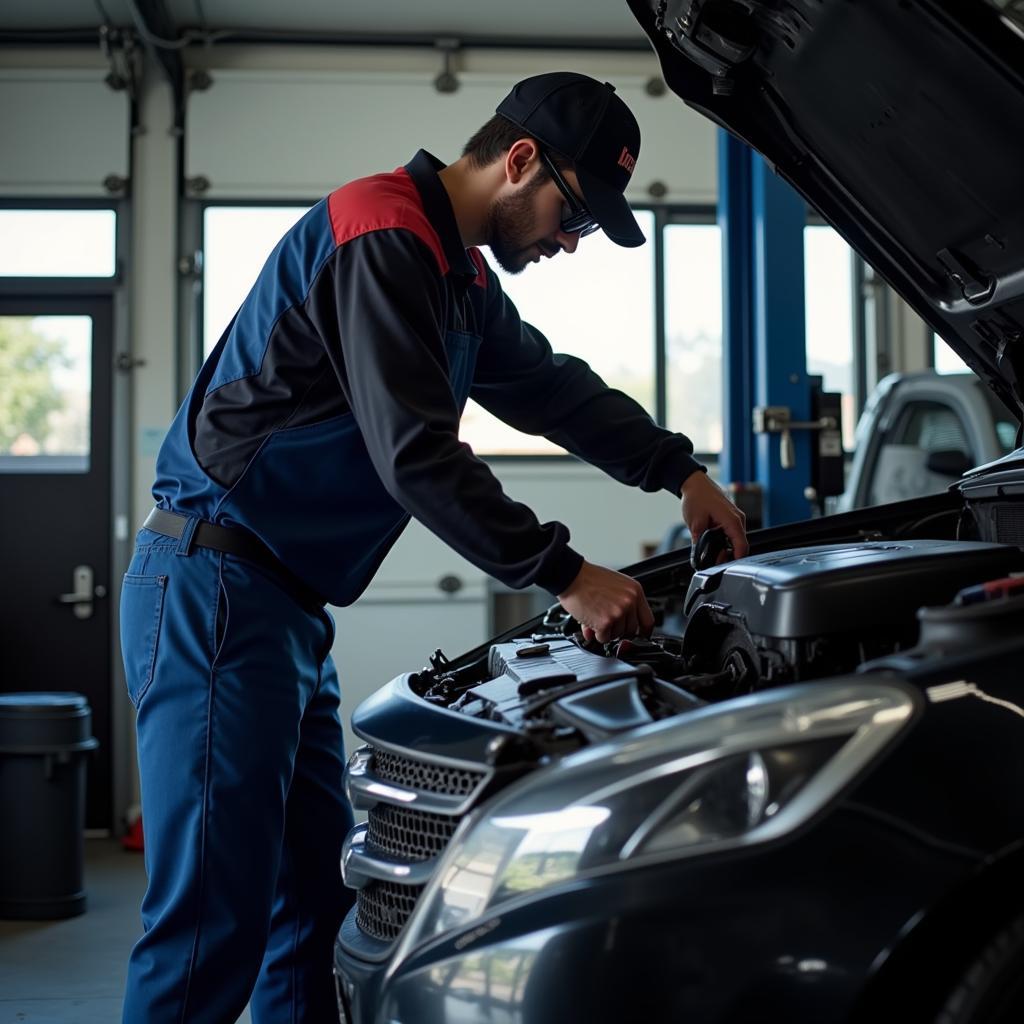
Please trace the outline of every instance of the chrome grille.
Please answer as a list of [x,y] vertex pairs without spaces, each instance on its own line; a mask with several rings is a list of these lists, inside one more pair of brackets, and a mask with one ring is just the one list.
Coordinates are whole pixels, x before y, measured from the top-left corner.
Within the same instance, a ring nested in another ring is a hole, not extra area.
[[381,779],[416,791],[462,796],[469,796],[484,778],[484,773],[404,757],[384,750],[376,749],[373,756],[372,767],[375,775]]
[[357,806],[367,810],[367,824],[354,828],[347,839],[342,863],[347,882],[357,890],[356,925],[361,932],[377,941],[392,942],[400,935],[423,890],[425,881],[431,876],[474,797],[484,785],[489,772],[437,763],[367,745],[354,754],[346,771],[346,785]]
[[397,939],[425,886],[408,886],[375,880],[357,892],[356,923],[361,931],[379,941],[391,942]]
[[458,818],[423,812],[385,804],[381,804],[369,811],[367,817],[368,831],[366,839],[367,846],[395,859],[423,860],[438,856],[443,852],[455,831],[459,822]]

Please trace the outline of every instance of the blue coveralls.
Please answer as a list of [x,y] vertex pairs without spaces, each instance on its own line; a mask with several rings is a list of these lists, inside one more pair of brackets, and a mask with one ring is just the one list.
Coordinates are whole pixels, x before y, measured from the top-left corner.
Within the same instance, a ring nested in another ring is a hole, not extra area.
[[[434,158],[422,151],[403,169],[345,185],[312,208],[282,239],[179,410],[159,455],[154,493],[159,508],[189,517],[180,540],[142,529],[122,591],[121,630],[127,681],[137,720],[148,886],[143,905],[144,934],[130,954],[124,1024],[233,1024],[251,996],[253,1024],[336,1022],[331,963],[333,939],[351,900],[340,881],[340,849],[353,817],[341,790],[343,755],[338,679],[330,656],[334,621],[309,590],[342,607],[358,598],[412,514],[475,564],[513,587],[537,584],[559,594],[582,564],[562,523],[540,523],[528,508],[506,497],[490,471],[458,438],[458,419],[470,394],[507,423],[554,439],[628,484],[675,491],[696,466],[688,439],[658,428],[635,402],[607,387],[580,359],[554,355],[544,337],[522,322],[478,252],[465,249]],[[284,572],[193,543],[198,521],[246,532],[268,548]]]

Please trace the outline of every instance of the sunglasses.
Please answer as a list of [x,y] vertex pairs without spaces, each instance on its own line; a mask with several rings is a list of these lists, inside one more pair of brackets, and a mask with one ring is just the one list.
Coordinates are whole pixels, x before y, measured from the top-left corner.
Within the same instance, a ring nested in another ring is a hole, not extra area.
[[597,231],[600,226],[589,210],[577,197],[544,150],[540,148],[539,153],[541,160],[563,196],[565,204],[561,221],[561,231],[568,234],[578,234],[583,237]]

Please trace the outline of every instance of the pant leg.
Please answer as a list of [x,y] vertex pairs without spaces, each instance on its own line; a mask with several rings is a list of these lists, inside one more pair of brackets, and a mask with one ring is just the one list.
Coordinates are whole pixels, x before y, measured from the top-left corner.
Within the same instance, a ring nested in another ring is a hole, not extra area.
[[[235,559],[199,548],[186,557],[158,544],[134,559],[130,572],[142,580],[162,580],[163,600],[149,686],[128,685],[138,699],[137,725],[148,884],[142,910],[144,933],[131,952],[123,1013],[126,1024],[233,1024],[247,1003],[265,952],[284,833],[285,809],[305,707],[317,689],[327,627],[320,617],[306,612],[265,575]],[[123,622],[149,622],[148,606],[143,616],[133,612],[133,587],[125,586]],[[123,637],[127,663],[135,674],[146,659],[131,659],[132,636]]]
[[354,896],[341,882],[340,861],[342,842],[352,824],[352,810],[341,789],[344,764],[343,736],[339,714],[340,693],[333,661],[328,654],[324,665],[320,689],[307,707],[301,723],[299,748],[285,812],[285,838],[267,951],[251,1002],[252,1024],[336,1024],[338,1016],[332,969],[334,939]]

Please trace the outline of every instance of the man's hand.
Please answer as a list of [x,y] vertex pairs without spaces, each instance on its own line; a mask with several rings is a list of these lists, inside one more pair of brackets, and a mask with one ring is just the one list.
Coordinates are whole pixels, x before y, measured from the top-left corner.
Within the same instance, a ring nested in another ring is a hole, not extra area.
[[567,589],[557,596],[563,608],[579,622],[585,639],[604,643],[616,639],[650,634],[654,626],[654,619],[641,586],[632,578],[606,568],[584,561],[579,573]]
[[[720,526],[730,541],[733,549],[733,558],[745,557],[749,551],[745,530],[745,516],[728,497],[721,488],[710,479],[704,471],[697,471],[688,476],[681,488],[682,517],[690,531],[694,546],[707,528]],[[724,551],[718,561],[728,560],[728,556]]]

